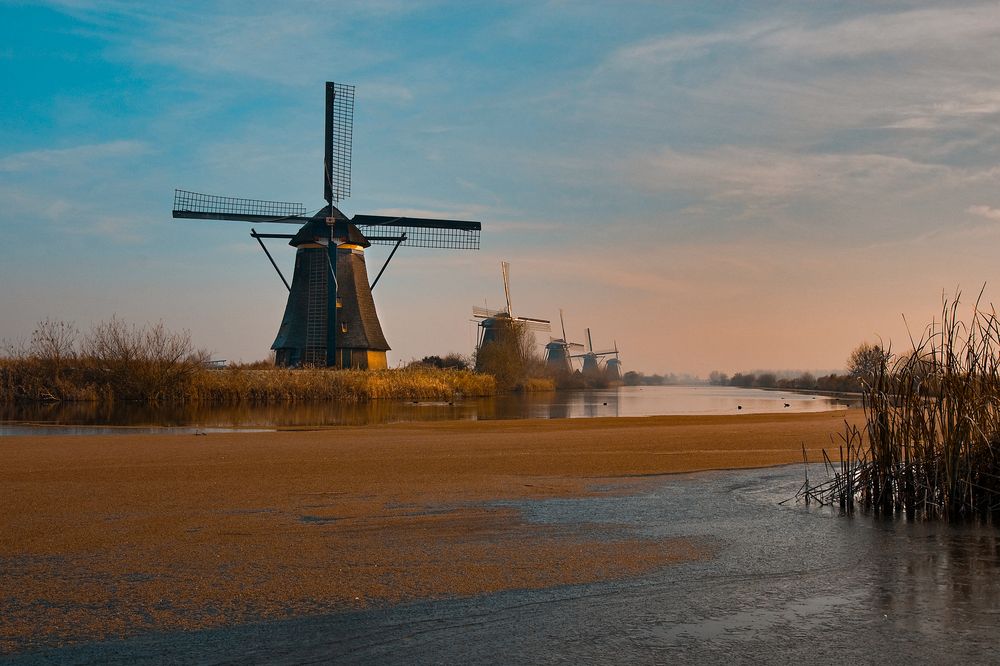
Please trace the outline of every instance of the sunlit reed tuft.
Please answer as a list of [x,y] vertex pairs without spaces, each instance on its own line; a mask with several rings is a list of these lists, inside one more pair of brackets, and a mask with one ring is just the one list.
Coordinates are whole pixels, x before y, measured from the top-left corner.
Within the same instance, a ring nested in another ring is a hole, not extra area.
[[959,294],[952,300],[944,299],[940,321],[928,325],[919,338],[911,340],[913,350],[899,356],[886,352],[884,361],[864,379],[863,394],[866,423],[863,429],[850,426],[842,439],[841,462],[831,483],[811,489],[811,496],[839,503],[846,512],[853,512],[856,505],[881,515],[905,514],[909,517],[944,517],[949,518],[994,517],[1000,507],[1000,323],[994,309],[985,310],[978,299],[967,322],[959,317]]

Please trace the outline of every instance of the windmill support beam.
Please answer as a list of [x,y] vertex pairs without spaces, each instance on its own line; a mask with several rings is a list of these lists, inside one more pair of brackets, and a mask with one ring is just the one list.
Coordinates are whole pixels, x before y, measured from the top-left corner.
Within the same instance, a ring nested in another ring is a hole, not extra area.
[[280,239],[285,239],[290,240],[295,237],[293,234],[281,234],[261,233],[257,233],[252,228],[252,232],[251,236],[255,238]]
[[371,284],[371,290],[373,290],[396,252],[400,246],[406,239],[406,234],[404,233],[399,236],[396,243],[380,270]]
[[251,232],[251,236],[257,240],[265,254],[276,271],[289,292],[291,291],[290,285],[283,275],[275,261],[263,242],[262,237],[272,237],[275,235],[264,235],[258,234],[252,227]]

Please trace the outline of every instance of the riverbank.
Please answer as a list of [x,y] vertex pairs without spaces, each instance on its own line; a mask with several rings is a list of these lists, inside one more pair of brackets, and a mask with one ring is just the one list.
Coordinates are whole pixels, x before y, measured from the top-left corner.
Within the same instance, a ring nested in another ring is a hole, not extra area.
[[848,422],[861,424],[860,410],[792,415],[695,416],[573,420],[427,423],[263,433],[223,433],[204,436],[0,437],[1,554],[6,585],[0,601],[0,651],[8,652],[157,631],[192,629],[323,613],[410,600],[475,595],[503,590],[540,588],[639,575],[674,562],[713,556],[710,545],[685,539],[645,539],[619,525],[581,524],[573,527],[530,524],[504,501],[636,492],[666,474],[699,470],[768,466],[801,461],[803,443],[815,462]]

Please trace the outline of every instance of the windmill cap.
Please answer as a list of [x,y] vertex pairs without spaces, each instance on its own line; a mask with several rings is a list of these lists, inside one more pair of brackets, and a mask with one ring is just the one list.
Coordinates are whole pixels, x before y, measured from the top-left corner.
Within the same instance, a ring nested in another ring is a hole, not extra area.
[[328,217],[334,217],[335,221],[334,236],[344,242],[354,244],[366,248],[372,245],[355,225],[350,223],[343,213],[333,206],[327,206],[322,209],[299,229],[288,244],[294,247],[309,244],[314,244],[320,241],[326,242],[330,237],[330,230],[326,221]]

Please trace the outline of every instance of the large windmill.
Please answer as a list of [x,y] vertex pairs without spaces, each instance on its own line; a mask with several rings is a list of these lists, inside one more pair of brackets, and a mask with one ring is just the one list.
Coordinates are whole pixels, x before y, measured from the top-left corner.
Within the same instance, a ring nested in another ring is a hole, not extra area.
[[586,348],[582,344],[569,342],[566,333],[562,308],[559,310],[562,339],[557,338],[551,339],[546,346],[546,363],[548,367],[559,373],[573,373],[572,359],[574,351],[582,351]]
[[474,318],[481,319],[478,340],[477,349],[481,349],[485,346],[502,340],[504,335],[516,327],[523,327],[530,331],[540,331],[547,332],[551,330],[550,321],[536,318],[515,316],[512,308],[509,284],[509,262],[501,261],[501,268],[507,310],[495,310],[474,305],[472,309]]
[[[304,204],[214,196],[176,189],[173,217],[301,225],[295,234],[258,233],[251,228],[251,234],[261,245],[290,293],[273,348],[278,366],[295,366],[306,364],[374,369],[387,367],[386,353],[390,348],[382,332],[371,292],[389,261],[401,245],[428,248],[479,249],[480,222],[357,214],[349,219],[335,205],[350,195],[354,97],[354,86],[327,82],[324,147],[324,197],[328,205],[308,216]],[[292,280],[289,285],[262,241],[266,238],[288,239],[297,252]],[[395,245],[374,281],[369,284],[363,249],[373,244]]]

